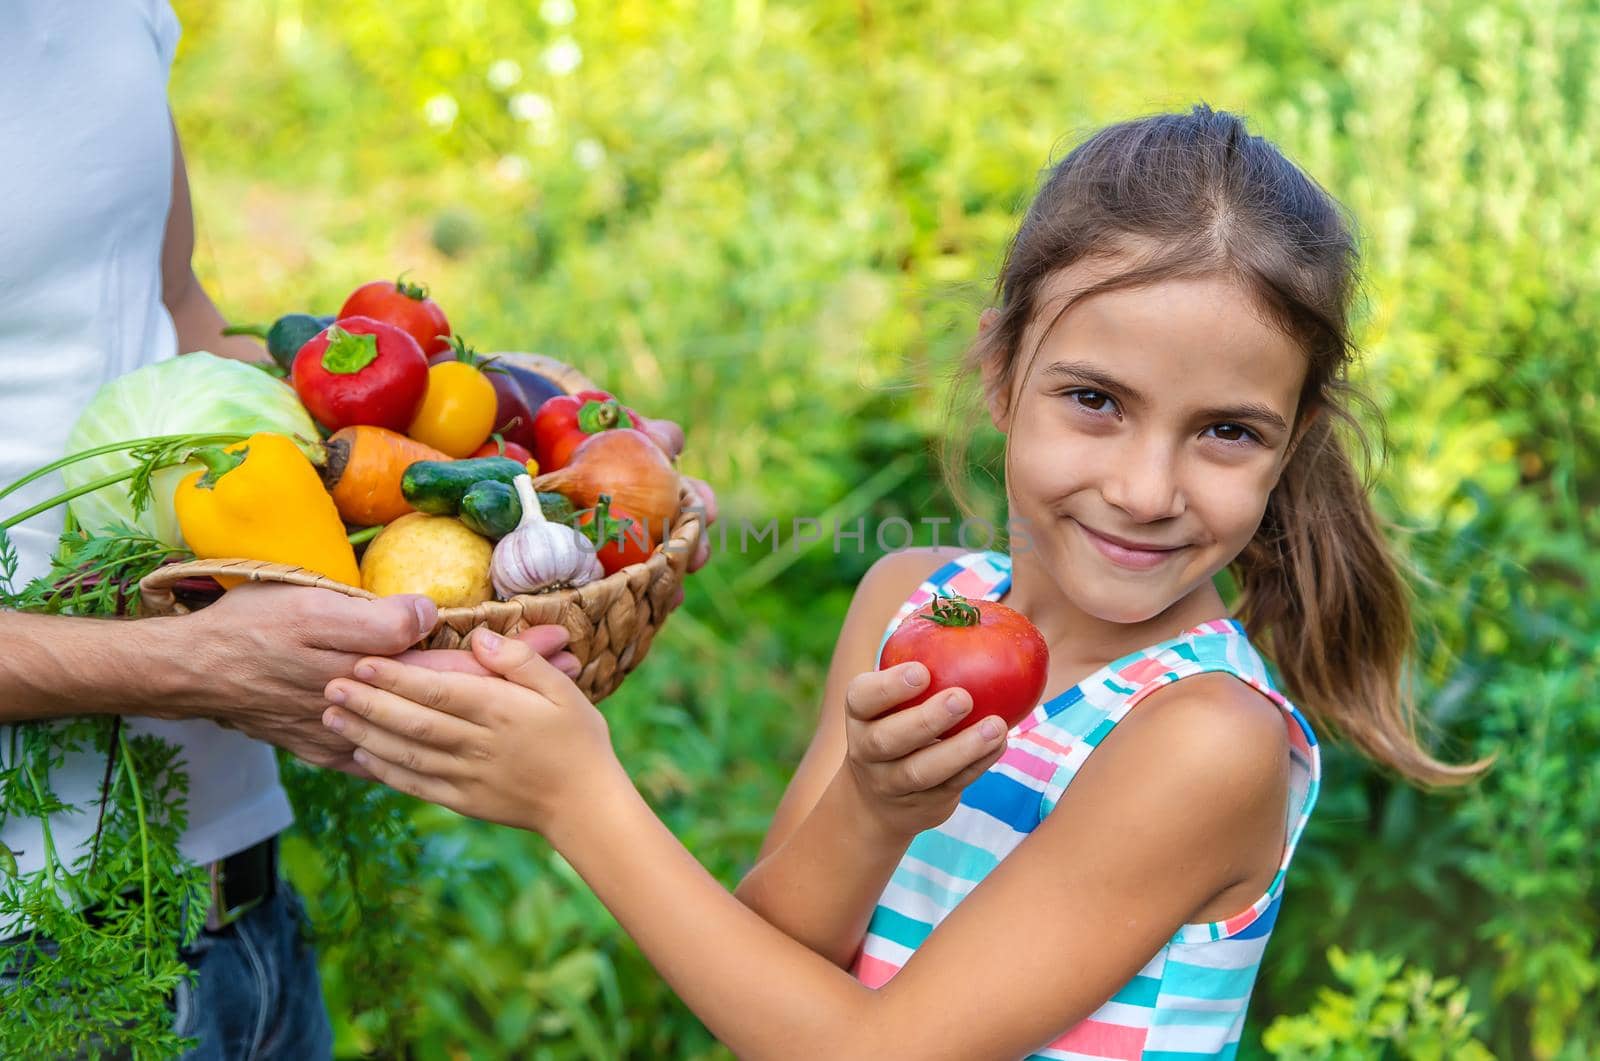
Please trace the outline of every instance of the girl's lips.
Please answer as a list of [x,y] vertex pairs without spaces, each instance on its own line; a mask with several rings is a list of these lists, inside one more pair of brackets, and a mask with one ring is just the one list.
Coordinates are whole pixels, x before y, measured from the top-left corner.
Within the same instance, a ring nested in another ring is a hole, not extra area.
[[1108,559],[1119,566],[1135,570],[1151,570],[1187,546],[1179,546],[1158,548],[1138,547],[1102,536],[1076,520],[1072,520],[1089,541]]

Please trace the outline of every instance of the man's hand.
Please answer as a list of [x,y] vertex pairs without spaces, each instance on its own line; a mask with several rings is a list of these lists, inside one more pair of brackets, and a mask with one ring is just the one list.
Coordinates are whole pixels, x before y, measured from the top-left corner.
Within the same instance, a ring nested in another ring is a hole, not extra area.
[[[698,497],[698,503],[704,514],[702,532],[694,554],[690,559],[687,566],[688,573],[693,573],[701,569],[709,561],[710,547],[709,526],[717,519],[718,509],[715,494],[710,485],[703,480],[694,477],[684,476]],[[645,434],[652,439],[675,461],[685,446],[685,433],[680,425],[670,420],[650,419],[643,429]],[[681,586],[673,606],[682,601]]]
[[709,561],[710,551],[710,526],[717,518],[718,513],[716,497],[710,485],[701,479],[685,476],[694,491],[699,497],[699,503],[704,511],[704,520],[700,537],[694,554],[690,559],[687,569],[688,573],[693,573],[701,569]]
[[[322,692],[330,680],[351,675],[356,660],[369,655],[393,656],[408,653],[435,625],[438,613],[432,602],[421,596],[398,596],[369,601],[329,591],[287,586],[247,585],[229,591],[217,603],[164,628],[180,670],[178,684],[148,710],[166,717],[207,717],[285,749],[311,764],[350,771],[352,745],[323,728],[320,717],[327,704]],[[563,651],[565,631],[558,627],[536,627],[521,638],[561,669],[576,672],[577,660]],[[479,670],[469,652],[419,651],[409,658],[439,670]]]

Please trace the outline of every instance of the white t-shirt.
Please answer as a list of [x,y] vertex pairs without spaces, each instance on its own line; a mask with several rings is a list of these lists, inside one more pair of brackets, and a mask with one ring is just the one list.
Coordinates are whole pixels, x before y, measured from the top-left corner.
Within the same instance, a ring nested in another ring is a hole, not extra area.
[[[165,87],[179,34],[179,24],[167,0],[7,0],[5,60],[0,63],[0,144],[7,161],[0,169],[0,485],[64,455],[65,440],[77,415],[103,383],[144,365],[176,355],[176,333],[162,299],[161,257],[172,182],[172,138]],[[243,849],[287,827],[293,818],[270,747],[208,722],[128,718],[130,732],[155,734],[182,746],[189,776],[188,827],[181,844],[185,856],[203,863]],[[69,861],[92,832],[104,757],[74,756],[50,778],[58,796],[84,810],[51,821],[55,846]],[[22,559],[19,583],[45,572],[63,523],[59,508],[10,532]],[[0,824],[0,840],[14,850],[24,873],[43,863],[37,822],[13,819]],[[59,476],[52,476],[0,501],[0,517],[14,514],[63,490]],[[6,727],[0,727],[0,758],[8,751]]]

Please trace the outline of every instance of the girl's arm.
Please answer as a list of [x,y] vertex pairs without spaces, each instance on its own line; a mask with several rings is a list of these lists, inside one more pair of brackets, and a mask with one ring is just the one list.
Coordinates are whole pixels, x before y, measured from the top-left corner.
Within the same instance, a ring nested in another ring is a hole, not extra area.
[[895,979],[874,992],[760,918],[719,887],[650,812],[611,752],[605,721],[569,680],[522,646],[480,634],[473,647],[481,663],[510,682],[365,660],[356,669],[365,682],[330,683],[328,722],[358,744],[360,761],[387,784],[465,813],[541,831],[581,874],[679,995],[720,1039],[746,1058],[1014,1058],[1036,1049],[1092,1013],[1133,976],[1182,924],[1223,896],[1260,894],[1272,877],[1276,862],[1262,856],[1264,839],[1283,844],[1288,753],[1286,735],[1275,708],[1237,683],[1182,682],[1151,695],[1102,745],[1046,821],[936,928]]
[[951,557],[948,551],[917,549],[888,554],[873,565],[858,587],[840,631],[825,686],[822,710],[814,737],[776,811],[757,862],[735,889],[735,896],[770,923],[838,966],[847,966],[855,956],[874,907],[916,829],[885,819],[846,769],[846,703],[852,679],[875,668],[879,643],[888,620],[923,580]]

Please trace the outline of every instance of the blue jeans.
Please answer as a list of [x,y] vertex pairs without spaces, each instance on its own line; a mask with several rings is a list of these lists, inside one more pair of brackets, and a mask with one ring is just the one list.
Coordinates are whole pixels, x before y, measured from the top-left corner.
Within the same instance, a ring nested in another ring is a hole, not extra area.
[[[186,1038],[198,1038],[199,1046],[183,1056],[188,1061],[321,1061],[332,1057],[332,1035],[312,948],[306,937],[307,923],[302,899],[282,880],[274,896],[216,933],[203,931],[180,955],[197,972],[193,982],[181,981],[172,1001],[175,1029]],[[0,974],[0,1005],[9,976]],[[47,940],[40,945],[48,951],[53,946]]]
[[280,882],[276,895],[217,933],[203,932],[181,956],[198,973],[194,983],[180,985],[175,1000],[177,1032],[201,1040],[198,1048],[183,1056],[191,1061],[315,1061],[332,1057],[332,1031],[322,995],[313,949],[306,937],[307,924],[302,900],[286,882]]

